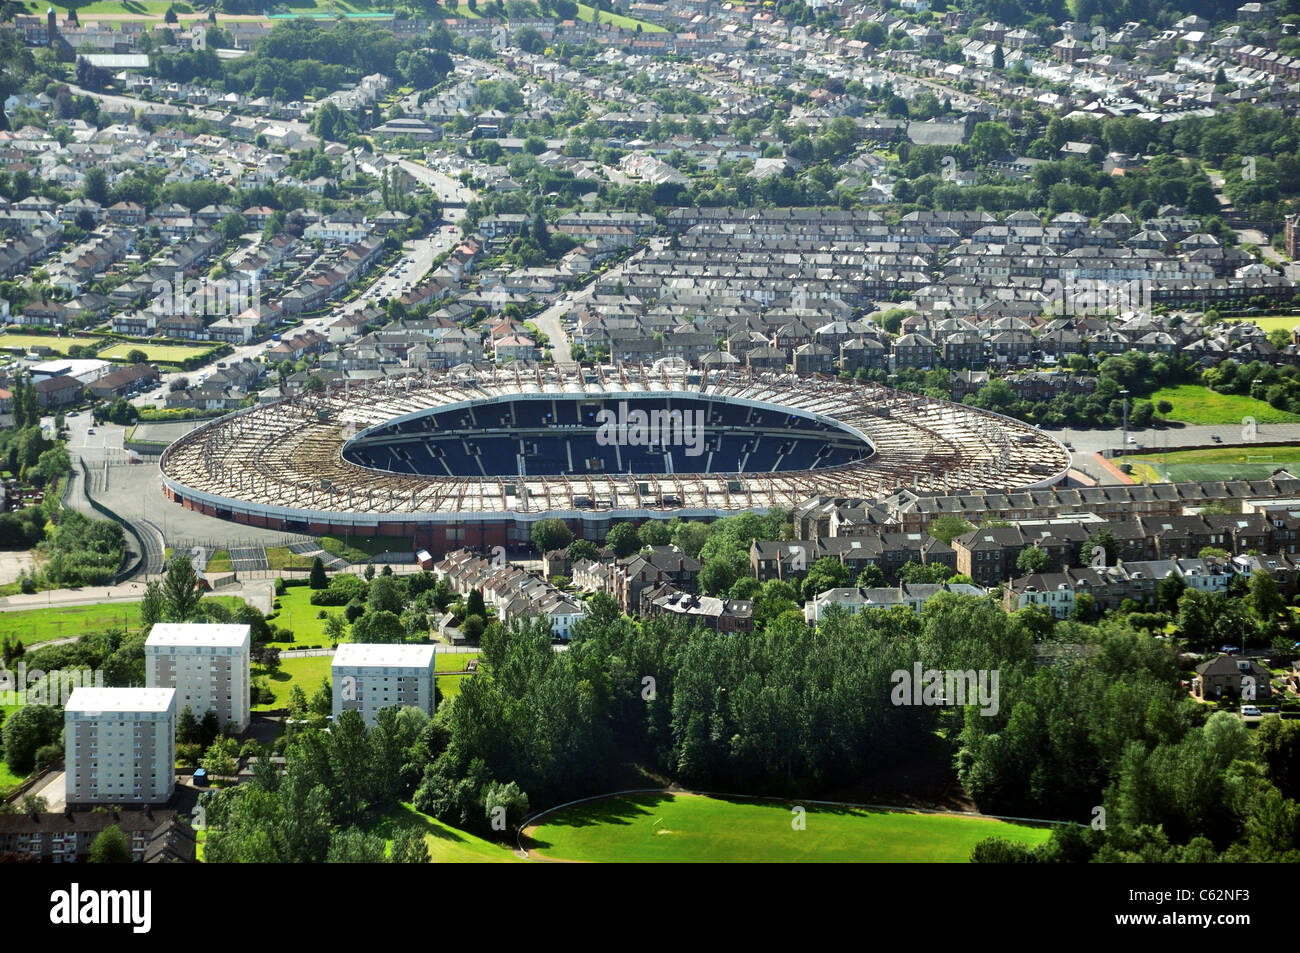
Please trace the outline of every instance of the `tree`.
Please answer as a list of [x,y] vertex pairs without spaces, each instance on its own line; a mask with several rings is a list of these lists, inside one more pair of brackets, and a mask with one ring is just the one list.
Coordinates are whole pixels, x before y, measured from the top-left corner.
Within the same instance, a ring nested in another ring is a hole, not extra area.
[[367,599],[367,607],[369,611],[385,611],[399,616],[407,601],[404,581],[392,575],[380,575],[371,582]]
[[118,825],[111,825],[103,830],[91,843],[88,856],[88,863],[128,863],[132,861],[131,852],[126,837]]
[[1156,586],[1156,604],[1159,609],[1172,615],[1178,611],[1178,603],[1187,586],[1180,575],[1170,572]]
[[1031,575],[1044,572],[1051,563],[1051,557],[1046,551],[1037,546],[1028,546],[1021,550],[1017,558],[1016,569],[1023,575]]
[[164,17],[165,23],[170,24],[178,24],[178,16],[174,7],[169,5],[169,6],[165,12]]
[[146,363],[148,359],[146,352],[139,349],[131,349],[126,356],[126,361],[132,365]]
[[486,618],[486,611],[483,596],[481,591],[475,588],[470,590],[466,600],[466,615]]
[[391,611],[383,610],[376,611],[368,610],[352,624],[351,641],[359,643],[403,643],[406,637],[406,630],[399,616]]
[[323,677],[320,685],[311,697],[308,703],[308,709],[313,715],[328,716],[333,712],[333,695],[330,681],[328,677]]
[[30,793],[26,793],[22,798],[20,802],[19,809],[21,813],[29,815],[36,815],[48,813],[49,809],[48,801],[43,797]]
[[424,832],[415,828],[406,828],[396,833],[393,839],[389,863],[430,863],[431,861]]
[[193,744],[198,741],[199,733],[199,721],[190,706],[186,704],[178,717],[176,731],[176,739],[179,744]]
[[166,610],[166,603],[163,592],[162,584],[156,580],[151,580],[146,585],[140,608],[140,623],[142,629],[147,630],[157,623],[163,620]]
[[201,765],[207,772],[210,777],[233,777],[236,772],[236,757],[238,753],[238,744],[233,738],[221,737],[212,742],[208,747],[201,761]]
[[386,860],[384,839],[376,835],[363,832],[354,826],[332,837],[325,862],[354,864],[363,863],[382,863]]
[[830,589],[848,586],[852,580],[852,573],[837,557],[827,556],[819,559],[810,567],[803,581],[803,594],[810,599]]
[[201,597],[199,582],[190,557],[184,554],[175,554],[169,562],[162,587],[162,593],[165,615],[169,620],[176,622],[186,622],[196,613]]
[[671,521],[677,525],[672,528],[672,544],[677,546],[685,555],[695,558],[699,556],[700,552],[710,535],[710,529],[709,525],[699,521]]
[[310,573],[309,582],[310,588],[314,590],[322,590],[328,587],[328,578],[323,561],[318,556],[313,559]]
[[574,535],[565,522],[559,519],[543,519],[534,524],[531,533],[531,540],[536,551],[540,554],[568,547],[574,541]]
[[931,522],[928,528],[929,535],[947,544],[951,544],[952,540],[976,529],[975,525],[961,517],[953,515],[946,515],[939,517]]
[[580,560],[595,560],[599,558],[599,549],[595,543],[584,539],[576,539],[568,546],[567,555],[570,563],[575,563]]
[[1091,566],[1094,550],[1100,547],[1105,553],[1105,565],[1110,566],[1114,565],[1120,554],[1119,543],[1109,529],[1104,529],[1090,535],[1080,549],[1081,566]]
[[648,520],[638,528],[638,537],[643,547],[660,546],[668,545],[671,541],[671,532],[665,522],[661,520]]
[[1285,601],[1278,591],[1276,582],[1270,573],[1261,569],[1253,572],[1250,578],[1249,589],[1249,601],[1251,610],[1260,628],[1261,634],[1266,638],[1271,638],[1278,628],[1279,620],[1286,612]]
[[605,543],[608,548],[612,550],[617,558],[624,558],[638,552],[641,547],[641,541],[635,527],[629,523],[620,523],[611,528],[606,537]]
[[1083,622],[1091,622],[1096,614],[1096,600],[1090,593],[1076,593],[1073,616],[1076,621]]
[[506,830],[515,829],[528,814],[529,804],[527,796],[514,781],[502,785],[496,782],[489,784],[484,795],[484,807],[489,827],[496,832],[504,832],[499,822],[504,821]]
[[857,581],[858,586],[864,588],[880,588],[885,586],[886,582],[884,573],[880,566],[874,563],[869,563],[860,574]]
[[206,749],[215,741],[220,731],[220,727],[218,715],[214,709],[208,708],[200,720],[197,741],[201,748]]
[[739,577],[732,560],[722,556],[718,556],[710,559],[704,563],[698,576],[698,583],[701,589],[707,594],[719,596],[725,595],[735,583]]
[[61,709],[47,705],[26,705],[9,715],[3,722],[4,759],[7,766],[12,773],[21,777],[30,772],[34,766],[36,753],[40,748],[58,739],[63,720]]

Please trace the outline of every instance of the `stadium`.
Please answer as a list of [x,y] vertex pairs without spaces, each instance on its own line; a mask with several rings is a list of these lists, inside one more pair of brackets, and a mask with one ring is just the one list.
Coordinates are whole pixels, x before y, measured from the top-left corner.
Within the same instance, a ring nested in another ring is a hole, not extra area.
[[622,366],[610,367],[499,368],[428,373],[309,393],[228,415],[193,431],[171,445],[161,459],[164,492],[171,501],[219,518],[295,533],[400,537],[434,553],[465,546],[528,548],[533,522],[560,517],[582,538],[601,539],[614,522],[676,517],[703,519],[797,504],[813,496],[883,496],[904,487],[921,492],[1045,487],[1064,478],[1070,455],[1057,440],[1027,424],[978,409],[871,385],[796,376]]

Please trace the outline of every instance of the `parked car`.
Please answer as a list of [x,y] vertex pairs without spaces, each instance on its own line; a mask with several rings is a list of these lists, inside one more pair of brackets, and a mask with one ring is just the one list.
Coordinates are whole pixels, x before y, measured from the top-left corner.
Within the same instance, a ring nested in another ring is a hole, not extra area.
[[1262,715],[1261,711],[1257,706],[1251,705],[1247,705],[1241,707],[1241,714],[1245,717],[1257,717]]

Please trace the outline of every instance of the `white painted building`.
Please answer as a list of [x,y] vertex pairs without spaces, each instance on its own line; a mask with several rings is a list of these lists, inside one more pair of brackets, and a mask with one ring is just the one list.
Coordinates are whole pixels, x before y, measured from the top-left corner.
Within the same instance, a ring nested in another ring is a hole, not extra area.
[[176,691],[170,688],[79,687],[73,691],[65,708],[66,799],[68,806],[99,804],[161,804],[169,800],[174,790],[176,706]]
[[159,623],[154,625],[145,644],[146,678],[148,687],[168,687],[176,690],[178,716],[187,706],[198,719],[213,708],[222,727],[231,722],[241,732],[250,721],[250,662],[251,634],[249,625],[229,624]]
[[373,726],[381,709],[388,707],[416,707],[432,715],[434,708],[435,649],[433,645],[399,644],[344,643],[339,645],[332,662],[331,673],[333,696],[333,713],[336,718],[346,709],[360,710],[367,725]]

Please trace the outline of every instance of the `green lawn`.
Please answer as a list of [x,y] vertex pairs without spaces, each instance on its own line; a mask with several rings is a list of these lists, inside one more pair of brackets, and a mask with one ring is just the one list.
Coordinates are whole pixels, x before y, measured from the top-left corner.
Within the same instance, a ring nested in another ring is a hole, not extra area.
[[1300,422],[1300,416],[1277,410],[1265,402],[1239,395],[1223,395],[1201,385],[1188,384],[1156,391],[1149,398],[1153,404],[1166,399],[1174,406],[1168,418],[1194,425],[1240,425],[1244,417],[1253,416],[1259,424]]
[[1034,846],[1047,840],[1051,830],[976,817],[878,812],[806,804],[805,830],[794,830],[792,809],[799,801],[777,802],[652,793],[614,798],[582,804],[546,818],[525,845],[551,858],[580,861],[611,862],[967,862],[976,843],[989,836],[1000,836]]
[[414,552],[413,540],[406,537],[384,536],[349,536],[342,538],[324,536],[319,539],[322,550],[353,563],[363,563],[370,557],[386,551],[399,552]]
[[416,811],[410,803],[404,803],[376,826],[373,832],[384,837],[390,850],[393,835],[399,830],[411,827],[423,828],[431,858],[434,863],[496,863],[521,861],[508,845],[500,845],[457,829]]
[[305,570],[310,571],[314,558],[292,552],[288,547],[267,547],[266,551],[269,568],[273,570]]
[[331,614],[343,614],[343,607],[318,607],[310,604],[310,598],[314,591],[308,586],[286,586],[285,596],[276,597],[281,609],[271,617],[274,624],[291,629],[295,636],[293,645],[297,647],[309,647],[315,644],[327,649],[331,644],[324,630],[326,620],[317,616],[322,611]]
[[7,797],[12,790],[26,780],[26,776],[20,776],[13,773],[2,759],[0,759],[0,798]]
[[212,352],[215,348],[210,345],[205,346],[187,345],[171,345],[144,343],[133,343],[123,342],[104,349],[97,356],[110,360],[114,359],[125,360],[131,351],[138,350],[145,352],[147,361],[161,363],[179,364],[185,360]]
[[1265,479],[1278,467],[1300,465],[1300,446],[1271,446],[1265,447],[1226,446],[1217,448],[1181,451],[1128,457],[1134,468],[1134,476],[1144,482],[1156,482],[1211,481],[1237,479]]
[[[0,637],[16,637],[26,645],[30,646],[40,642],[118,627],[133,630],[139,626],[139,602],[129,601],[112,603],[53,607],[0,612]],[[234,608],[243,604],[243,600],[236,596],[206,596]]]
[[[602,23],[611,23],[623,29],[634,30],[639,24],[644,32],[667,32],[665,27],[646,21],[640,20],[624,15],[611,13],[606,11],[600,11],[600,19]],[[593,21],[596,8],[579,2],[579,19],[589,22]]]
[[233,570],[233,562],[227,549],[222,549],[216,551],[211,554],[204,569],[205,573],[210,573],[229,572]]
[[475,677],[472,675],[438,675],[435,679],[441,702],[449,701],[458,695],[464,683],[465,679]]
[[1295,328],[1300,326],[1300,316],[1294,315],[1282,315],[1241,319],[1223,319],[1230,323],[1242,323],[1247,322],[1256,324],[1267,332],[1280,329],[1290,332]]
[[7,332],[0,334],[0,349],[14,349],[26,352],[34,347],[50,348],[54,353],[65,355],[68,348],[74,345],[84,346],[99,343],[102,339],[94,336],[66,335],[59,337],[51,335],[38,335]]
[[323,678],[329,678],[333,656],[307,656],[282,659],[279,670],[273,675],[267,676],[265,669],[257,665],[250,667],[253,678],[265,676],[276,697],[272,703],[252,706],[254,711],[263,711],[287,707],[289,695],[294,685],[300,685],[309,700],[319,687]]
[[444,652],[439,648],[435,649],[435,671],[439,673],[464,671],[466,663],[472,659],[478,658],[480,653],[456,653]]

